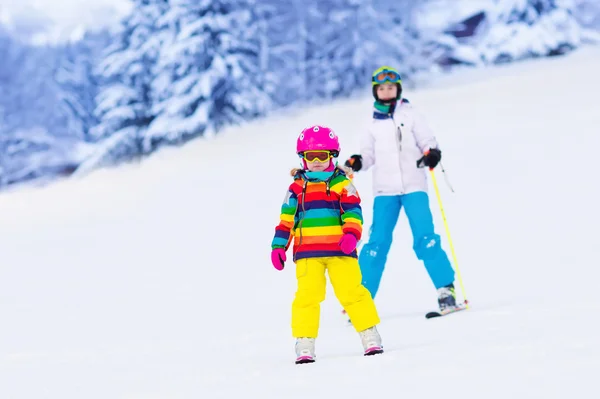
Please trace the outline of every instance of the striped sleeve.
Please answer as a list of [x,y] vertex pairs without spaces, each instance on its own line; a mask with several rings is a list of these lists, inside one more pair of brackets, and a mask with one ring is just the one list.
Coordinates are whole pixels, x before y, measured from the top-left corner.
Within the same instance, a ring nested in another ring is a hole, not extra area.
[[342,222],[342,229],[344,234],[351,233],[360,241],[362,234],[363,222],[362,209],[360,204],[361,200],[359,195],[355,187],[349,180],[348,183],[342,191],[340,201],[342,212],[341,216]]
[[291,185],[287,192],[281,207],[280,221],[275,230],[275,234],[271,245],[272,249],[277,248],[283,248],[287,250],[290,244],[295,223],[295,216],[296,214],[298,201],[296,193],[292,189],[293,185]]

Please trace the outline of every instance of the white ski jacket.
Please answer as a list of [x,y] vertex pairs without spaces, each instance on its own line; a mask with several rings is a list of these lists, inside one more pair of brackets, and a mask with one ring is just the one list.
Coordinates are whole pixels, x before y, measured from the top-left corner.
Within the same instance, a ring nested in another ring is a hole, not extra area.
[[392,118],[385,114],[378,114],[374,117],[361,141],[362,170],[366,171],[373,166],[373,192],[374,196],[387,195],[400,195],[420,191],[427,191],[427,168],[417,168],[417,161],[431,148],[439,148],[434,135],[423,116],[408,101],[404,100],[397,105]]

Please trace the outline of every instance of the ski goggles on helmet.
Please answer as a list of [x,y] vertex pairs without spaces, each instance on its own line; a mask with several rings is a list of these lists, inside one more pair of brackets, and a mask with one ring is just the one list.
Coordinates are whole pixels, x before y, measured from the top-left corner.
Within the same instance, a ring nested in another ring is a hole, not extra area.
[[401,81],[401,78],[398,72],[392,70],[385,69],[376,72],[373,76],[372,79],[373,84],[381,84],[385,82],[397,83]]
[[312,151],[306,151],[299,154],[303,159],[310,163],[317,162],[323,163],[328,161],[331,158],[337,156],[337,151],[319,150],[314,150]]

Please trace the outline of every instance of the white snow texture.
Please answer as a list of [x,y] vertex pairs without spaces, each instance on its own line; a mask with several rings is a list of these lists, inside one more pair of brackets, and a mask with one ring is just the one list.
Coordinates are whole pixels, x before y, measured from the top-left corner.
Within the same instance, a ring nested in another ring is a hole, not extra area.
[[[293,263],[288,262],[284,271],[276,272],[269,262],[270,245],[285,190],[290,182],[289,169],[299,162],[294,152],[297,133],[306,125],[331,125],[341,137],[342,161],[357,150],[361,123],[370,117],[372,98],[366,97],[300,110],[226,130],[215,139],[194,141],[181,148],[164,148],[143,163],[94,172],[85,178],[60,181],[42,189],[24,189],[0,194],[0,316],[0,399],[76,398],[80,399],[287,398],[458,398],[462,399],[551,398],[594,398],[600,361],[596,315],[600,310],[597,229],[600,222],[594,152],[599,145],[600,97],[594,86],[600,66],[600,48],[588,48],[560,58],[542,59],[442,77],[429,88],[406,92],[406,96],[423,110],[437,134],[444,155],[443,162],[456,193],[449,192],[439,168],[436,174],[471,309],[444,318],[426,320],[423,315],[436,307],[436,293],[422,265],[414,256],[408,222],[401,214],[377,302],[382,321],[379,327],[386,354],[363,358],[359,337],[344,321],[330,287],[322,309],[316,364],[295,366],[290,324],[290,307],[296,285]],[[371,174],[358,174],[354,181],[363,199],[366,239],[372,218]],[[433,190],[429,191],[437,229],[450,249]]]

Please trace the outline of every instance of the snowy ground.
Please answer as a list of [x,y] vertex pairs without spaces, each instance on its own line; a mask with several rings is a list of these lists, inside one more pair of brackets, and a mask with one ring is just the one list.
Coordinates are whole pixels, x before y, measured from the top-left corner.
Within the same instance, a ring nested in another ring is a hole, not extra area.
[[[595,378],[600,366],[597,321],[591,315],[600,311],[597,227],[599,223],[595,152],[599,145],[600,105],[596,81],[600,65],[600,48],[579,51],[568,57],[517,64],[479,73],[471,82],[466,74],[442,79],[430,88],[406,95],[428,115],[443,147],[444,163],[456,193],[451,193],[437,171],[445,208],[472,309],[443,319],[425,320],[424,313],[435,307],[435,293],[421,264],[415,259],[405,215],[401,217],[377,303],[382,319],[380,329],[387,353],[364,359],[357,334],[344,324],[331,289],[323,306],[321,334],[317,342],[318,364],[294,366],[293,340],[290,335],[290,307],[296,285],[292,265],[277,273],[269,263],[269,246],[283,196],[290,181],[288,170],[298,163],[293,151],[297,132],[307,124],[331,124],[342,137],[342,158],[357,150],[360,123],[370,115],[370,98],[306,109],[229,130],[217,139],[162,151],[144,163],[96,173],[82,180],[60,182],[41,190],[24,190],[0,195],[0,321],[0,399],[76,398],[81,399],[278,398],[362,398],[366,397],[445,398],[592,398],[596,389]],[[369,172],[355,179],[363,199],[367,228],[371,219],[371,178]],[[432,196],[439,233],[445,234],[439,212]]]

